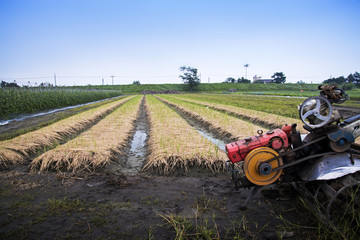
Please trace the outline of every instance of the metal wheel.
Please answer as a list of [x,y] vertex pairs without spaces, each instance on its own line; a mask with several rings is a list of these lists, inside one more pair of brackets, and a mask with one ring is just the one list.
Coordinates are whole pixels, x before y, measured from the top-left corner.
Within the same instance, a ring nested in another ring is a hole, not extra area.
[[318,128],[324,126],[330,122],[332,114],[332,107],[330,102],[326,99],[322,97],[311,97],[307,99],[300,105],[299,111],[300,119],[301,119],[303,123],[312,128]]
[[283,169],[276,171],[271,170],[283,165],[283,162],[281,158],[272,161],[268,163],[265,163],[266,161],[279,155],[276,151],[270,148],[266,147],[261,147],[251,151],[245,158],[243,168],[247,179],[254,184],[259,186],[263,186],[268,185],[276,181],[281,175]]

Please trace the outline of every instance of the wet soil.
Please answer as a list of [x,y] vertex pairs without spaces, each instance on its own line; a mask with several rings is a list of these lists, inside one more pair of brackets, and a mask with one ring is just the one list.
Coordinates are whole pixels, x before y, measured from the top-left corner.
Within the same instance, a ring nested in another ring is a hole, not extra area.
[[147,122],[148,116],[145,107],[145,98],[143,98],[140,106],[140,110],[137,118],[134,124],[135,127],[129,140],[129,145],[122,148],[123,153],[118,155],[115,160],[107,169],[109,171],[115,174],[135,175],[140,172],[142,168],[145,163],[147,151],[147,142],[149,134],[150,128],[148,120]]
[[304,226],[311,226],[298,203],[296,195],[292,190],[274,187],[256,195],[246,208],[241,207],[249,193],[247,189],[237,190],[233,188],[228,176],[211,176],[211,174],[196,177],[150,176],[143,174],[132,176],[109,174],[101,174],[81,176],[69,176],[52,173],[44,174],[30,174],[19,168],[0,172],[0,239],[154,239],[174,239],[176,235],[175,227],[185,232],[184,236],[190,239],[202,239],[202,236],[210,235],[214,238],[233,239],[277,239],[282,234],[286,234],[291,239],[305,239],[312,234],[309,230],[305,231],[300,228],[292,228],[288,223]]
[[333,105],[334,109],[338,110],[341,116],[343,116],[344,119],[352,117],[357,115],[360,114],[360,108],[356,108],[348,107],[340,105]]

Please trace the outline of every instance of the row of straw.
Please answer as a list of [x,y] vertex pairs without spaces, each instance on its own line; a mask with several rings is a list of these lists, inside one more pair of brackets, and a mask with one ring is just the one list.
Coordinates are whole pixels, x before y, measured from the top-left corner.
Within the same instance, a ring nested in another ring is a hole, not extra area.
[[84,112],[62,120],[38,130],[24,134],[12,139],[3,141],[0,142],[0,167],[7,167],[8,164],[24,164],[31,154],[37,154],[42,151],[46,151],[48,148],[52,148],[64,141],[75,136],[80,132],[83,131],[98,121],[131,98],[132,97],[126,97],[93,109],[88,110]]
[[[281,128],[283,125],[296,123],[298,126],[302,126],[304,124],[298,119],[290,118],[274,114],[248,109],[230,105],[215,103],[211,103],[199,100],[190,99],[183,96],[173,98],[178,98],[186,101],[198,104],[220,111],[224,112],[255,123],[272,128]],[[306,133],[306,130],[302,128],[298,128],[302,133]]]
[[[190,103],[186,101],[167,96],[162,96],[160,99],[169,105],[175,108],[186,115],[200,123],[210,131],[216,134],[223,139],[228,139],[232,141],[238,140],[248,136],[256,135],[257,131],[259,127],[250,122],[244,121],[235,117],[231,116],[227,114],[216,111],[207,107],[196,104]],[[269,129],[262,128],[263,131],[267,131]]]
[[39,156],[32,161],[31,166],[31,171],[45,171],[49,170],[73,172],[78,173],[84,171],[88,171],[92,172],[99,168],[102,168],[115,159],[118,154],[123,154],[122,149],[126,146],[134,128],[133,125],[137,117],[141,100],[141,96],[136,96],[117,109],[88,130],[84,132],[77,137]]
[[207,139],[201,136],[199,132],[191,126],[173,110],[168,107],[153,96],[146,95],[146,106],[148,113],[150,124],[150,134],[148,142],[148,155],[147,162],[143,169],[146,170],[151,169],[167,174],[177,169],[182,169],[187,172],[191,166],[195,166],[208,168],[214,171],[218,171],[224,168],[224,164],[227,158],[225,153]]

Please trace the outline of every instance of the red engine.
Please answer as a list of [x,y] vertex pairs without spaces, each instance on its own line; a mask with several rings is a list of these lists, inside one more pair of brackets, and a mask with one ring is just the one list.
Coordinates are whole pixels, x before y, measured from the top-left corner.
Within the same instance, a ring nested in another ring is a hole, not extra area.
[[235,162],[243,161],[249,152],[254,149],[261,147],[269,147],[277,151],[278,151],[289,146],[289,142],[288,135],[290,132],[290,126],[285,126],[281,129],[277,129],[269,131],[264,134],[260,129],[258,132],[259,136],[248,137],[242,140],[237,141],[226,145],[226,150],[229,158],[232,163],[237,163]]

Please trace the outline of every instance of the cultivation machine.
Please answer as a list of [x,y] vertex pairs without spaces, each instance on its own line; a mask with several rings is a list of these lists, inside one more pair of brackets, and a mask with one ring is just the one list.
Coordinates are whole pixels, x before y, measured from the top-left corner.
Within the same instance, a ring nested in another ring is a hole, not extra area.
[[304,124],[304,129],[309,133],[300,135],[296,124],[286,125],[281,128],[265,132],[258,130],[257,135],[240,140],[226,145],[226,149],[228,157],[227,167],[231,174],[236,187],[253,187],[252,191],[244,204],[245,205],[260,188],[274,183],[289,182],[302,194],[318,203],[320,202],[324,211],[322,216],[329,219],[334,202],[349,197],[354,201],[354,195],[346,196],[360,187],[360,145],[355,143],[355,139],[360,136],[360,115],[355,116],[344,120],[337,110],[332,107],[332,103],[342,103],[348,99],[346,93],[335,86],[323,86],[319,85],[320,96],[307,98],[298,108],[300,118]]

